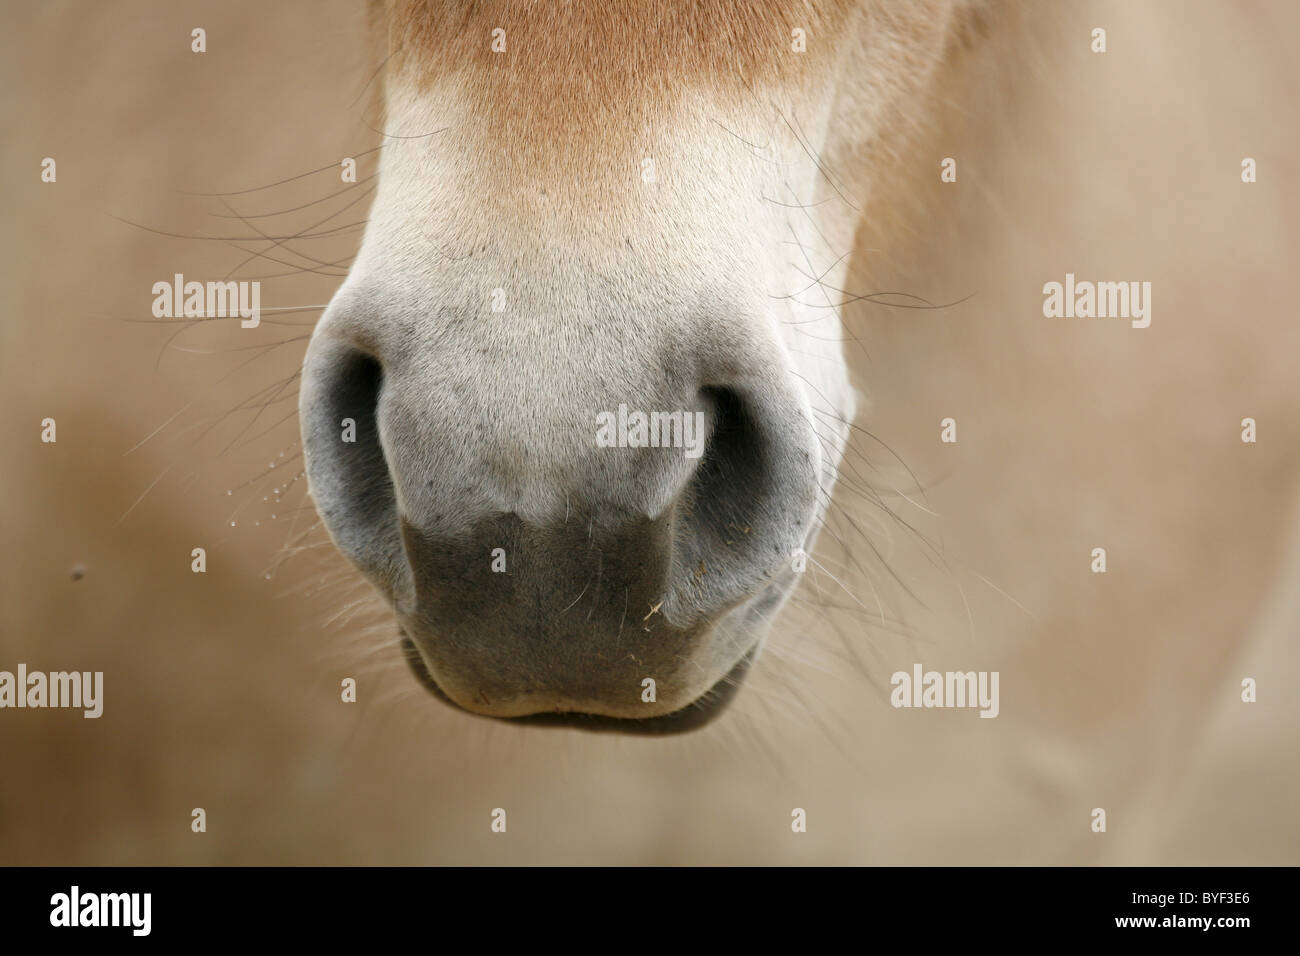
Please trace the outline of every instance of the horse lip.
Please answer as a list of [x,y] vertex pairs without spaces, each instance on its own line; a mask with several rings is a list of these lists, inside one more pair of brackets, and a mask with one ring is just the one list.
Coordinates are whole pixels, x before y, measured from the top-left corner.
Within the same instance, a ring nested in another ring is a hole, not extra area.
[[[696,700],[669,714],[646,718],[622,718],[576,712],[548,712],[512,717],[491,717],[501,722],[519,725],[566,727],[592,732],[615,733],[644,736],[666,736],[698,729],[711,722],[728,707],[746,676],[755,655],[755,649],[751,648],[722,678]],[[403,628],[401,632],[401,645],[404,657],[418,681],[435,697],[456,710],[468,713],[442,690],[428,669],[410,637]]]

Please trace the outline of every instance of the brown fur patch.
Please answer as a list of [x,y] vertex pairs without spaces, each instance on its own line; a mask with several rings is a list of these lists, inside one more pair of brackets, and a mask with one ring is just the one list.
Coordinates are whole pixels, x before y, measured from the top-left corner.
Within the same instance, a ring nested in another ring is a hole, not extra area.
[[[574,0],[553,3],[498,0],[465,4],[438,0],[388,0],[389,39],[395,67],[415,69],[425,81],[448,71],[492,69],[512,73],[544,86],[575,84],[673,86],[685,81],[754,83],[801,70],[812,58],[791,51],[791,31],[799,26],[811,37],[832,37],[847,21],[855,4],[841,0],[815,4],[801,0],[738,3],[725,0],[691,3],[611,3]],[[491,51],[492,30],[506,30],[506,52]]]

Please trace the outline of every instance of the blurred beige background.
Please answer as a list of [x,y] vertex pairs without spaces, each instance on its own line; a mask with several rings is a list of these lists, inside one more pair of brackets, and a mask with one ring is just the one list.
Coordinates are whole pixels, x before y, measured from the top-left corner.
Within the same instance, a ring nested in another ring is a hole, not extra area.
[[[809,577],[732,712],[694,736],[645,740],[500,726],[449,711],[417,689],[392,647],[391,627],[317,530],[299,476],[293,377],[315,312],[266,313],[254,339],[222,322],[187,330],[151,319],[152,284],[175,274],[217,279],[249,256],[230,244],[146,232],[225,237],[297,234],[359,197],[317,232],[364,220],[366,186],[325,202],[344,185],[329,171],[223,200],[191,194],[250,190],[357,156],[362,178],[372,172],[380,122],[366,87],[373,68],[359,2],[90,3],[5,4],[0,161],[5,175],[0,335],[4,408],[0,668],[103,670],[105,716],[87,721],[76,711],[0,710],[0,863],[1180,863],[1300,863],[1297,671],[1300,576],[1297,254],[1300,241],[1294,42],[1300,11],[1293,3],[1088,3],[1041,16],[960,67],[936,108],[937,131],[896,187],[910,213],[863,234],[857,289],[900,289],[957,307],[938,311],[850,310],[860,381],[871,400],[860,421],[904,460],[926,489],[922,499],[884,446],[864,440],[850,460],[914,530],[858,506],[825,544]],[[890,708],[888,676],[917,662],[938,670],[1001,670],[1001,716]],[[1045,320],[1040,287],[1069,271],[1081,278],[1153,282],[1153,325],[1136,331],[1120,320]],[[360,236],[347,230],[291,245],[316,259],[315,272],[263,280],[263,308],[325,304]],[[292,271],[263,258],[244,265],[247,279]],[[959,183],[938,183],[940,157],[958,157]],[[1088,53],[1091,27],[1108,29],[1109,53]],[[959,443],[940,445],[938,421],[957,418]],[[340,703],[339,681],[357,677],[360,702]],[[1240,183],[1241,157],[1258,159],[1259,183]],[[1239,702],[1240,679],[1258,679],[1259,703]],[[1244,416],[1259,420],[1259,444],[1239,442]],[[1108,574],[1088,572],[1095,546],[1108,548]],[[39,422],[57,419],[58,444],[39,443]],[[190,573],[191,548],[207,548],[208,573]],[[808,833],[790,833],[791,808],[808,810]],[[488,831],[493,807],[509,812],[505,836]],[[1089,831],[1091,808],[1107,809],[1108,833]],[[58,183],[39,182],[44,156],[57,159]],[[207,53],[189,52],[193,27],[207,29]],[[193,807],[207,810],[207,833],[189,831]],[[916,595],[905,594],[871,548]]]

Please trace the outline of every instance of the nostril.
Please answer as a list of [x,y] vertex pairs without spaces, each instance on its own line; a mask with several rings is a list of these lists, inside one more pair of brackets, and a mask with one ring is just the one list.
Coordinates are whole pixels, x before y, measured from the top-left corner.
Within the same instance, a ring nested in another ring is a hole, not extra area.
[[733,518],[734,502],[730,501],[732,491],[742,492],[745,485],[752,486],[760,481],[762,449],[758,446],[753,423],[749,418],[740,395],[728,388],[709,387],[702,390],[702,395],[713,407],[712,425],[702,459],[694,477],[693,497],[699,517],[714,524]]
[[674,610],[687,618],[713,614],[750,596],[789,566],[805,542],[816,506],[819,459],[811,426],[789,401],[766,390],[711,387],[702,391],[713,407],[712,428],[702,460],[683,499],[674,548],[675,579],[679,584]]
[[401,551],[394,487],[380,438],[377,411],[384,384],[384,369],[376,358],[346,343],[319,337],[312,342],[304,364],[300,406],[305,462],[310,491],[326,526],[340,550],[364,572],[392,594],[404,574],[405,564]]

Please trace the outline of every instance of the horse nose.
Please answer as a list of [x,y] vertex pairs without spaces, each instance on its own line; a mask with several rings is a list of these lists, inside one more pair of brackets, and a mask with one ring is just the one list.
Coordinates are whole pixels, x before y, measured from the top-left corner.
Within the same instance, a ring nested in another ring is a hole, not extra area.
[[[457,361],[428,349],[375,347],[323,320],[308,350],[299,397],[308,486],[336,546],[388,597],[426,672],[445,697],[466,710],[503,717],[562,712],[629,718],[663,717],[696,702],[752,652],[756,621],[778,601],[810,531],[819,487],[816,436],[787,373],[769,363],[713,379],[700,374],[701,363],[626,363],[613,374],[586,373],[561,356],[515,352],[495,358],[466,351]],[[570,380],[540,393],[547,369],[568,368]]]

